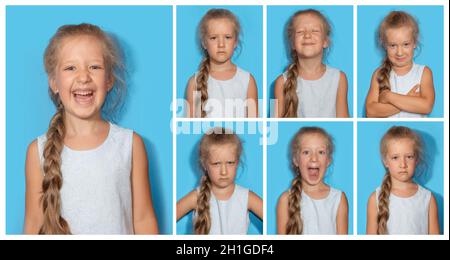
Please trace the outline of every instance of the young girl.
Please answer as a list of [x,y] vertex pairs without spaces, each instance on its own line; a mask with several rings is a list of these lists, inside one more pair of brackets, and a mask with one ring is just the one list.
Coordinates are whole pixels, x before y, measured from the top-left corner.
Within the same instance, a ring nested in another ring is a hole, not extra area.
[[255,80],[251,74],[233,64],[231,60],[234,52],[239,42],[239,35],[241,30],[239,22],[235,15],[227,9],[210,9],[202,19],[199,26],[199,34],[204,57],[199,67],[199,71],[189,79],[186,95],[189,106],[187,116],[192,117],[257,117],[258,113],[257,102],[257,89]]
[[377,188],[371,195],[368,202],[367,215],[367,234],[439,234],[439,227],[437,205],[436,201],[432,193],[414,182],[413,179],[417,165],[420,164],[423,156],[423,148],[421,140],[417,133],[406,127],[399,126],[395,126],[390,128],[381,140],[380,149],[382,158],[386,171],[381,187]]
[[371,85],[366,100],[366,117],[423,117],[431,112],[433,108],[435,96],[432,74],[431,70],[427,66],[417,64],[413,62],[415,49],[418,46],[419,30],[417,23],[411,15],[401,11],[393,11],[386,16],[380,25],[378,31],[378,40],[385,52],[385,56],[381,66],[374,73],[371,80]]
[[249,215],[248,211],[252,211],[256,216],[262,219],[263,215],[263,207],[262,200],[253,192],[236,184],[235,181],[236,174],[242,150],[242,144],[238,136],[227,129],[219,128],[214,128],[204,135],[200,142],[199,151],[200,166],[203,171],[200,187],[192,191],[177,202],[177,221],[191,211],[195,209],[194,218],[194,230],[195,234],[247,234],[249,223]]
[[324,130],[318,127],[302,127],[292,140],[290,150],[292,158],[292,167],[296,174],[290,189],[282,194],[279,200],[277,208],[277,230],[278,234],[348,234],[348,203],[344,192],[335,189],[325,184],[323,180],[327,169],[332,161],[332,157],[334,146],[331,136]]
[[344,73],[323,63],[324,52],[330,45],[330,39],[331,27],[324,15],[318,11],[311,9],[296,12],[290,19],[287,30],[288,39],[290,43],[290,49],[292,62],[289,66],[286,72],[279,76],[276,80],[274,93],[278,104],[275,108],[275,117],[348,117],[347,92],[347,80]]
[[125,129],[102,119],[102,113],[117,106],[107,106],[116,102],[110,98],[120,98],[121,91],[125,86],[123,80],[119,77],[122,66],[118,50],[110,37],[97,26],[89,24],[61,26],[47,45],[44,57],[45,68],[48,75],[50,97],[57,107],[57,111],[51,120],[47,133],[39,137],[28,146],[26,164],[26,206],[24,232],[28,234],[130,234],[159,233],[151,199],[148,175],[148,166],[145,148],[142,138],[131,130]]

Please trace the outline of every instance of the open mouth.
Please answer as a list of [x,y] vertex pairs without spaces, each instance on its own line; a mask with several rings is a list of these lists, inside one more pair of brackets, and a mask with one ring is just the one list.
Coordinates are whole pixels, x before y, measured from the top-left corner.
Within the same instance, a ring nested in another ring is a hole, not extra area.
[[92,90],[76,90],[72,92],[74,98],[77,103],[84,104],[90,104],[93,100],[94,95],[94,91]]
[[318,179],[320,175],[320,171],[319,167],[308,167],[308,175],[311,180],[316,180]]

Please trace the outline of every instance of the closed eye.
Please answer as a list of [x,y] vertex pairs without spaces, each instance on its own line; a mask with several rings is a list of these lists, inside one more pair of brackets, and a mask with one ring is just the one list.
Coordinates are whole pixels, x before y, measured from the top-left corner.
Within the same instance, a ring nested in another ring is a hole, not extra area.
[[75,66],[67,66],[62,69],[65,71],[72,71],[76,69]]

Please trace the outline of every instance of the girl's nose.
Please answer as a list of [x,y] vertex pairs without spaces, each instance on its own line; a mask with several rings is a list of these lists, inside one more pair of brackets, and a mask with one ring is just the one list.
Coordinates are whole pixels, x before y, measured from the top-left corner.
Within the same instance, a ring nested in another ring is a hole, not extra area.
[[227,174],[227,170],[225,165],[223,164],[220,171],[220,174],[224,176],[225,175]]
[[398,47],[396,52],[397,56],[402,56],[404,51],[403,52],[403,48],[402,47]]
[[91,81],[91,78],[89,72],[85,69],[80,69],[77,77],[77,81],[80,83],[87,83]]
[[311,31],[307,31],[309,30],[305,31],[304,37],[307,38],[311,38],[312,34],[311,36]]
[[225,44],[225,40],[223,38],[219,38],[219,39],[218,43],[219,47],[223,47]]
[[312,153],[311,156],[311,161],[317,161],[317,154],[316,153]]
[[407,159],[404,158],[400,159],[400,167],[403,168],[407,168],[407,165],[406,160]]

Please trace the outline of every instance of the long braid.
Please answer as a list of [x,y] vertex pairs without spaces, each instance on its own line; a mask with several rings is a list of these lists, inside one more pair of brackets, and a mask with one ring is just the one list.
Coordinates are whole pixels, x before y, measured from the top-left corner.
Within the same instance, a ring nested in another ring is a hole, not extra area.
[[[196,80],[196,90],[201,93],[201,99],[200,103],[201,117],[206,117],[206,112],[204,109],[205,104],[208,98],[208,86],[207,84],[209,75],[210,67],[210,60],[208,55],[206,54],[205,58],[204,58],[200,64],[199,69]],[[198,111],[195,111],[195,114],[198,115]]]
[[284,99],[284,108],[283,112],[282,117],[297,117],[298,100],[297,89],[298,67],[298,57],[297,53],[294,49],[291,54],[292,63],[288,66],[286,81],[284,85],[283,93]]
[[303,222],[301,216],[301,209],[300,204],[302,197],[301,195],[302,191],[302,180],[300,172],[298,172],[297,176],[293,179],[291,187],[289,191],[288,206],[288,214],[289,218],[288,222],[286,226],[286,234],[303,234]]
[[378,203],[377,224],[378,222],[377,234],[388,234],[387,226],[387,222],[389,218],[389,199],[391,191],[392,183],[389,173],[386,173],[383,179],[383,180],[378,198]]
[[211,183],[209,178],[207,174],[202,176],[199,194],[197,200],[197,206],[196,213],[197,211],[197,216],[194,223],[194,228],[195,234],[208,234],[210,230],[211,226],[211,222],[210,209],[209,201],[211,196]]
[[392,64],[388,57],[386,56],[383,61],[382,65],[381,65],[377,75],[377,81],[379,85],[379,93],[380,93],[385,90],[390,90],[391,88],[389,80],[390,76],[390,73],[392,69]]
[[49,128],[46,135],[47,139],[43,152],[44,160],[43,171],[44,169],[44,179],[42,185],[42,195],[41,200],[44,216],[44,222],[39,232],[41,234],[70,234],[69,226],[65,219],[61,215],[61,201],[60,190],[62,186],[61,159],[61,154],[63,147],[63,142],[65,134],[65,130],[63,118],[64,110],[62,103],[60,103],[57,111],[51,120]]

